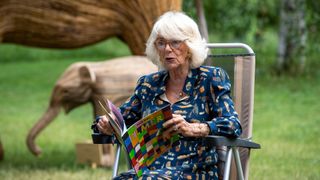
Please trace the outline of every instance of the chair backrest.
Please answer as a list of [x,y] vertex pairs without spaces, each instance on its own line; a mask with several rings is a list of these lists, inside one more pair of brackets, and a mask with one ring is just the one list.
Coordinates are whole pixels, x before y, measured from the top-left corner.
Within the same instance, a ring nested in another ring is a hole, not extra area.
[[[230,77],[233,87],[232,96],[235,104],[235,108],[239,115],[239,117],[243,130],[241,137],[251,139],[252,135],[253,112],[254,94],[255,68],[255,55],[252,49],[248,45],[239,43],[213,43],[208,45],[209,48],[212,49],[211,54],[208,59],[210,64],[214,66],[219,66],[226,70]],[[240,156],[245,178],[248,179],[248,172],[250,149],[240,148]],[[231,179],[236,179],[236,168],[233,162],[231,169]],[[228,53],[221,53],[217,54],[218,49],[227,49]],[[239,48],[246,51],[243,53],[238,53]]]

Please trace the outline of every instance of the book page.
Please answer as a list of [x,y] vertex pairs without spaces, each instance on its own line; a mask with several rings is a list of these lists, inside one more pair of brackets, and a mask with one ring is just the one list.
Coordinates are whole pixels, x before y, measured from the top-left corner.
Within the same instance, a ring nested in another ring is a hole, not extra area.
[[126,128],[125,123],[123,117],[120,112],[118,108],[110,101],[101,97],[96,97],[95,102],[98,108],[97,109],[100,115],[105,115],[109,121],[111,127],[113,131],[113,133],[116,137],[118,141],[123,145],[122,136],[127,129]]

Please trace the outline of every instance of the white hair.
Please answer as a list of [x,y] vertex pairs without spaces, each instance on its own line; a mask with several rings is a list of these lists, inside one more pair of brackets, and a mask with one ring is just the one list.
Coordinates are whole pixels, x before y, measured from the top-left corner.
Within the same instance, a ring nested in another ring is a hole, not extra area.
[[154,42],[159,36],[169,40],[170,39],[185,41],[190,51],[191,55],[190,68],[196,68],[202,65],[207,56],[208,50],[206,46],[206,41],[202,38],[197,25],[194,20],[193,20],[188,16],[181,12],[175,12],[169,11],[171,12],[167,12],[161,16],[159,18],[154,25],[146,45],[146,54],[149,59],[161,69],[165,68],[160,61],[160,57],[154,45]]

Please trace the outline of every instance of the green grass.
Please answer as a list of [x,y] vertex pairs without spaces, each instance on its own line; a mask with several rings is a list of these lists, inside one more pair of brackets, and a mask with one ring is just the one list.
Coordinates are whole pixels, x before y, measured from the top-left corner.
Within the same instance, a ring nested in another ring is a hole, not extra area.
[[[3,144],[5,152],[5,160],[0,162],[0,179],[10,180],[27,179],[109,179],[111,175],[111,169],[100,168],[92,169],[88,166],[76,164],[75,143],[83,140],[90,139],[91,132],[89,128],[92,120],[92,110],[90,105],[85,105],[72,111],[67,115],[61,113],[38,137],[36,141],[43,151],[41,157],[34,157],[27,149],[25,142],[28,131],[46,110],[53,86],[56,81],[65,69],[74,62],[81,61],[99,61],[111,58],[131,54],[126,46],[119,41],[112,39],[90,47],[77,50],[48,50],[29,48],[13,45],[0,45],[0,138]],[[289,77],[275,77],[267,74],[273,57],[268,55],[273,54],[274,44],[263,50],[258,50],[257,59],[264,62],[257,62],[257,76],[256,83],[253,140],[261,144],[263,149],[252,151],[250,163],[250,179],[320,179],[320,159],[318,154],[320,139],[320,135],[318,126],[320,122],[319,109],[320,75],[313,70],[314,74],[295,78]],[[319,67],[319,63],[313,61],[310,63]],[[265,61],[263,57],[271,57]]]
[[268,78],[264,79],[260,78],[257,79],[255,97],[254,126],[254,140],[262,144],[262,150],[253,150],[250,168],[250,174],[253,179],[320,179],[320,159],[318,153],[320,140],[319,138],[320,134],[318,125],[320,122],[319,112],[320,106],[318,95],[320,91],[320,78],[287,78]]

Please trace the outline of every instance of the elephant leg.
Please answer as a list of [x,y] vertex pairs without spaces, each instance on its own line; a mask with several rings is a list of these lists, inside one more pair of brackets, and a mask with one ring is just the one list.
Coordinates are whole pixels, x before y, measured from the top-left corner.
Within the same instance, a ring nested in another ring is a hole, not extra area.
[[61,106],[50,106],[44,114],[32,128],[29,132],[26,141],[27,145],[29,149],[33,154],[37,156],[41,154],[41,148],[35,144],[35,139],[40,132],[59,114],[61,108],[59,107]]

